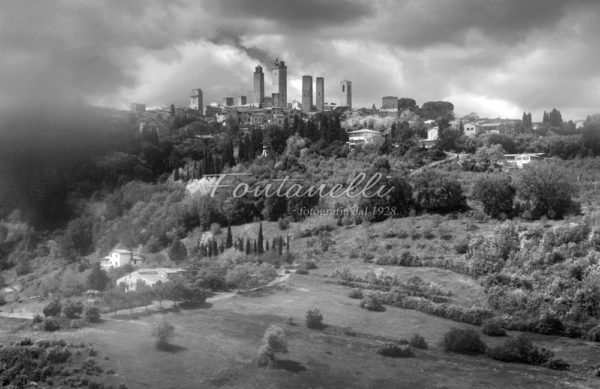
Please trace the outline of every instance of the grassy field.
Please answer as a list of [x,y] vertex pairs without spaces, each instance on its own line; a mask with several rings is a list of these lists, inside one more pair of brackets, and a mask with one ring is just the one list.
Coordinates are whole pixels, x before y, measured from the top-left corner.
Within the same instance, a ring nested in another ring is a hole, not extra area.
[[[292,251],[298,259],[315,258],[319,267],[306,275],[294,274],[283,283],[259,291],[216,300],[200,309],[155,314],[128,321],[108,318],[98,325],[77,330],[53,333],[31,332],[26,322],[0,318],[0,337],[5,342],[23,337],[64,339],[68,342],[92,343],[106,367],[116,371],[115,379],[131,388],[467,388],[600,388],[600,379],[591,374],[600,359],[599,344],[581,340],[532,334],[527,334],[537,345],[548,348],[571,365],[571,371],[556,371],[541,367],[498,362],[482,356],[466,356],[440,351],[439,342],[451,327],[479,328],[414,311],[387,306],[385,312],[372,312],[359,308],[359,301],[348,297],[349,287],[339,285],[331,275],[335,268],[346,266],[358,275],[382,267],[403,279],[418,276],[449,293],[452,303],[468,307],[488,307],[482,286],[472,278],[443,269],[380,266],[366,262],[355,252],[365,249],[375,257],[404,250],[434,257],[451,258],[456,256],[452,247],[455,241],[467,235],[475,223],[478,233],[493,233],[495,224],[434,217],[401,219],[377,224],[336,228],[332,233],[333,246],[316,258],[314,251],[314,237],[294,238],[291,242]],[[275,369],[256,368],[255,359],[264,331],[272,324],[280,325],[287,334],[289,354],[278,354],[279,362]],[[413,358],[396,359],[383,357],[375,352],[383,340],[409,338],[416,333],[423,335],[430,346],[428,350],[416,350]],[[150,333],[153,323],[164,317],[176,327],[169,351],[158,350]],[[309,330],[304,323],[306,310],[317,308],[322,312],[326,326],[323,330]],[[263,223],[265,236],[286,235],[273,223]],[[258,223],[233,229],[234,236],[258,231]],[[504,339],[481,336],[488,345],[498,345]]]

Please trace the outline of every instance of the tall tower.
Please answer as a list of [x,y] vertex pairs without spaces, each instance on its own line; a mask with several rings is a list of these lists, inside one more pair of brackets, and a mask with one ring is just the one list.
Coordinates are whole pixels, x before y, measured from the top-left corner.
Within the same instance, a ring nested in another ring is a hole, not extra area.
[[194,89],[192,90],[192,94],[190,97],[190,108],[199,111],[202,116],[203,114],[203,93],[201,89]]
[[277,58],[272,69],[273,93],[279,93],[278,105],[276,106],[283,108],[287,108],[287,67],[284,61],[280,61]]
[[263,100],[265,95],[264,88],[264,74],[261,65],[256,66],[254,74],[254,85],[253,104],[258,107],[262,107]]
[[348,80],[345,80],[341,82],[341,97],[340,106],[346,106],[350,108],[352,108],[352,82]]
[[316,107],[318,112],[323,112],[324,110],[324,104],[325,100],[324,93],[324,78],[322,77],[317,77],[316,80]]
[[313,91],[312,76],[308,75],[304,75],[302,78],[302,111],[305,113],[310,113],[313,103]]

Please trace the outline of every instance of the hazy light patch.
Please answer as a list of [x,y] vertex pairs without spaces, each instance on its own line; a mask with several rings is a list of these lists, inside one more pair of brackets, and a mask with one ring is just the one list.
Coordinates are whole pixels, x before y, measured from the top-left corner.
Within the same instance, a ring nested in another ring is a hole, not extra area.
[[503,118],[521,118],[523,110],[511,102],[501,99],[488,96],[465,93],[459,93],[444,97],[444,99],[453,103],[455,107],[455,112],[458,115],[463,115],[473,111],[477,113],[480,117],[485,117],[494,118],[498,117]]

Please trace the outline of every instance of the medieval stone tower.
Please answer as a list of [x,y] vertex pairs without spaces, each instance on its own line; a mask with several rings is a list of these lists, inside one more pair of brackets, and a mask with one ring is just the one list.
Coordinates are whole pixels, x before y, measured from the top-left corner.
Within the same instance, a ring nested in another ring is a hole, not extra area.
[[316,108],[318,112],[323,112],[324,110],[325,97],[324,96],[324,78],[322,77],[317,77],[316,80]]
[[340,101],[340,106],[346,106],[350,108],[352,108],[352,82],[348,80],[343,80],[340,85],[341,98]]
[[203,115],[203,93],[201,89],[194,89],[192,90],[192,94],[190,97],[190,108],[196,110],[198,110],[201,115]]
[[[278,107],[287,108],[287,67],[284,61],[281,61],[277,58],[272,69],[273,93],[278,93]],[[273,102],[273,106],[275,106],[275,102]]]
[[258,107],[261,107],[264,99],[265,94],[264,89],[264,74],[261,66],[256,66],[254,74],[254,85],[253,104]]
[[308,75],[304,75],[302,78],[302,110],[304,113],[308,113],[311,111],[313,103],[313,91],[312,76]]

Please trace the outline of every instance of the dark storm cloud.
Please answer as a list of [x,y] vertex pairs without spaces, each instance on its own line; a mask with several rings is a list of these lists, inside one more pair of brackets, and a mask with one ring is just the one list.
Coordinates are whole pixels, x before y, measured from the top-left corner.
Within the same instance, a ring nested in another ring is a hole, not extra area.
[[215,10],[217,14],[226,17],[246,19],[264,19],[275,22],[282,27],[292,26],[298,28],[311,28],[317,26],[344,24],[370,15],[373,11],[373,7],[367,2],[361,2],[353,0],[313,0],[291,1],[255,0],[205,0],[206,10]]

